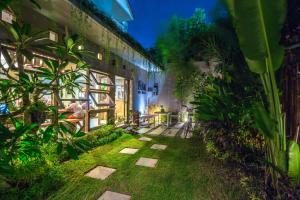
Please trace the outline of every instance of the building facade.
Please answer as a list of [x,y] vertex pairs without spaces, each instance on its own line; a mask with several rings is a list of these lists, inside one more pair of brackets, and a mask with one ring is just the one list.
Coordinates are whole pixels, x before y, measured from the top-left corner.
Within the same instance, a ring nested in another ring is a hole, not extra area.
[[[142,114],[147,114],[149,102],[156,104],[153,100],[158,94],[158,83],[159,79],[153,79],[150,74],[156,73],[160,70],[153,63],[129,42],[120,35],[119,35],[109,26],[91,13],[85,11],[79,6],[78,1],[68,0],[54,0],[50,1],[38,1],[42,9],[35,8],[29,3],[24,2],[21,7],[20,18],[26,22],[31,24],[34,29],[39,30],[49,30],[49,39],[59,40],[67,30],[71,33],[80,34],[85,39],[84,44],[81,48],[94,52],[97,59],[86,58],[87,63],[90,65],[90,69],[84,72],[88,78],[87,82],[80,91],[76,91],[74,96],[63,91],[60,95],[60,99],[63,105],[67,105],[73,100],[83,105],[88,101],[88,107],[84,118],[79,121],[86,131],[108,123],[116,123],[118,126],[129,121],[131,111],[138,111]],[[127,26],[121,27],[133,18],[128,1],[124,0],[106,1],[102,4],[97,2],[98,7],[116,22],[120,28],[125,32]],[[26,65],[29,69],[33,67],[39,67],[42,63],[43,54],[39,53],[32,61],[27,61]],[[6,62],[1,52],[1,62],[4,66]],[[49,94],[47,101],[53,102],[53,98]],[[67,67],[73,67],[71,64]]]
[[127,32],[128,28],[128,22],[132,21],[133,19],[133,14],[129,3],[128,0],[94,0],[94,2],[97,6],[99,10],[100,10],[112,19],[118,26],[122,31]]

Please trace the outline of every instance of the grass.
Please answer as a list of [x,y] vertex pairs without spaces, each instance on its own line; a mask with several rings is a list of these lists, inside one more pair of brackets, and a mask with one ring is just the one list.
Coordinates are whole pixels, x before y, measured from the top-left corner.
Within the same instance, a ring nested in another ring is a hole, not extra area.
[[[185,140],[177,138],[170,138],[156,137],[150,142],[142,142],[137,140],[137,136],[125,134],[112,143],[107,145],[102,146],[80,156],[79,160],[65,162],[61,167],[65,171],[66,177],[66,183],[57,191],[48,198],[54,200],[80,200],[89,199],[94,200],[107,190],[131,195],[133,200],[203,200],[218,199],[226,200],[245,199],[245,193],[241,188],[240,184],[230,171],[220,163],[210,159],[207,155],[205,151],[204,145],[194,139],[189,140]],[[97,165],[107,166],[118,170],[104,181],[93,179],[83,175]],[[135,162],[141,157],[155,158],[159,159],[156,168],[148,168],[135,165]],[[126,147],[141,148],[136,154],[132,155],[120,154],[119,151]],[[163,151],[149,149],[153,143],[159,143],[168,145],[167,149]]]

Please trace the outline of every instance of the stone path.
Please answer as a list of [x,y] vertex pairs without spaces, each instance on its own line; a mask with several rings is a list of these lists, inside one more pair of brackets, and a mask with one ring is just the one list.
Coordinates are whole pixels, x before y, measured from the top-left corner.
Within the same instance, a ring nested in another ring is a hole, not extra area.
[[153,138],[146,137],[142,137],[138,139],[141,141],[151,141],[152,139]]
[[[176,137],[185,138],[183,139],[191,138],[192,136],[192,131],[189,131],[187,134],[185,130],[187,124],[182,122],[178,123],[172,127],[167,129],[162,133],[160,134],[167,137]],[[192,128],[193,130],[193,125],[195,124],[192,124]]]
[[176,124],[173,127],[169,128],[162,133],[162,135],[168,137],[172,137],[179,136],[182,130],[183,130],[184,125],[185,124],[181,122]]
[[154,159],[141,157],[136,163],[136,165],[141,166],[153,168],[155,167],[158,161],[158,159]]
[[109,191],[107,191],[99,198],[97,199],[100,200],[130,200],[131,198],[131,196],[118,193]]
[[151,147],[151,149],[160,150],[165,150],[167,147],[167,145],[157,144],[153,144]]
[[97,179],[104,180],[110,176],[110,175],[116,171],[116,169],[100,166],[98,166],[96,167],[90,171],[84,176],[86,176]]
[[164,126],[160,126],[151,131],[147,133],[148,135],[157,136],[162,134],[162,133],[168,128]]
[[[117,170],[115,169],[109,168],[101,166],[96,167],[86,174],[86,176],[93,178],[104,180]],[[102,196],[97,199],[99,200],[130,200],[131,196],[114,192],[108,191],[104,192]],[[152,168],[155,168],[158,162],[158,159],[148,158],[144,157],[140,157],[134,165]],[[147,133],[150,135],[160,135],[165,131],[168,129],[165,127],[159,127]],[[118,153],[127,154],[131,154],[131,155],[136,153],[140,150],[139,149],[133,148],[124,148]],[[167,145],[159,144],[154,144],[149,148],[156,150],[165,150],[167,147]],[[141,137],[137,140],[141,141],[148,142],[152,141],[152,138],[146,137]],[[176,124],[172,129],[176,130],[178,132],[182,126],[180,125],[176,126]]]
[[139,134],[144,134],[150,131],[152,128],[142,128],[137,131],[135,131]]
[[120,153],[125,154],[136,154],[134,153],[138,152],[139,149],[129,148],[124,148],[124,149],[120,151]]

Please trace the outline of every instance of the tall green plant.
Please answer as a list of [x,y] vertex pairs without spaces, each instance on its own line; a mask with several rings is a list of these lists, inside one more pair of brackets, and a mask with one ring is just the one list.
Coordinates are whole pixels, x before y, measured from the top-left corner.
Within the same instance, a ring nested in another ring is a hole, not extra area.
[[[22,23],[16,22],[12,24],[13,25],[2,22],[0,24],[7,29],[8,39],[1,40],[1,43],[13,48],[13,53],[10,53],[9,49],[2,46],[0,50],[7,62],[7,67],[0,65],[1,76],[4,78],[0,80],[0,102],[9,107],[9,111],[0,113],[0,176],[12,171],[15,160],[29,161],[33,159],[37,159],[42,155],[39,147],[46,143],[54,142],[58,145],[57,152],[59,153],[65,148],[73,159],[78,157],[75,148],[85,149],[83,147],[88,144],[82,140],[75,143],[73,139],[85,135],[81,130],[76,131],[76,126],[66,120],[68,113],[58,114],[58,106],[38,106],[45,93],[54,94],[58,104],[60,91],[66,90],[70,93],[74,93],[74,88],[81,88],[79,78],[86,76],[80,72],[89,67],[82,57],[88,53],[78,48],[82,41],[76,36],[66,36],[62,42],[56,43],[42,44],[38,42],[45,38],[44,32],[33,32],[30,25]],[[43,59],[44,65],[34,70],[25,70],[24,57],[31,61],[34,57],[34,52],[39,50],[51,52],[58,59],[48,58]],[[45,128],[41,127],[41,122],[32,121],[37,108],[41,112],[47,113],[51,119],[51,123]],[[14,102],[21,100],[22,104],[15,107]],[[70,63],[75,63],[76,68],[68,67]],[[24,116],[22,121],[17,116]],[[7,124],[14,126],[8,129]]]
[[[300,162],[295,158],[300,156],[299,151],[295,148],[295,144],[290,145],[290,152],[287,158],[287,147],[285,127],[285,117],[280,102],[280,98],[278,88],[275,77],[275,72],[280,68],[283,61],[284,53],[284,49],[279,43],[281,30],[286,14],[286,0],[279,0],[275,2],[271,0],[257,0],[253,1],[243,0],[226,0],[227,5],[231,15],[239,41],[240,46],[250,70],[255,73],[259,74],[267,100],[267,105],[257,105],[255,110],[256,124],[261,133],[264,134],[266,143],[266,152],[267,158],[273,167],[268,169],[272,176],[272,184],[276,187],[278,179],[278,173],[276,169],[286,171],[288,166],[289,175],[296,181],[300,181],[299,175],[300,173],[299,164],[294,162]],[[293,173],[290,173],[292,169]]]

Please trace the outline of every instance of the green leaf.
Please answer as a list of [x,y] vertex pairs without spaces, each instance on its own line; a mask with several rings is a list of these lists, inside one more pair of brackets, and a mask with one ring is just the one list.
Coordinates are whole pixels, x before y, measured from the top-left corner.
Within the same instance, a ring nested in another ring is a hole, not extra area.
[[69,144],[68,143],[66,148],[68,153],[72,159],[78,160],[78,156],[76,151],[74,147]]
[[38,4],[36,0],[30,0],[31,3],[35,5],[38,9],[42,9],[40,5]]
[[89,150],[92,146],[91,143],[86,140],[79,140],[75,142],[77,143],[76,144],[78,148],[80,148],[84,153],[85,150]]
[[85,135],[85,133],[81,130],[77,131],[74,135],[74,137],[81,137]]
[[74,43],[74,42],[72,38],[68,38],[67,41],[67,45],[68,49],[71,49],[73,47]]
[[288,174],[292,179],[294,183],[298,183],[300,180],[300,156],[299,145],[294,141],[290,141],[289,144],[289,153],[288,170]]
[[21,27],[21,34],[24,35],[29,35],[29,34],[31,31],[31,25],[26,23]]
[[275,123],[270,116],[270,113],[267,112],[263,106],[264,105],[258,104],[253,108],[253,112],[255,121],[255,125],[265,137],[272,139],[274,138],[275,130]]
[[6,139],[10,138],[11,134],[8,128],[6,127],[1,123],[0,124],[0,142],[4,142]]
[[13,25],[10,25],[7,27],[13,37],[15,41],[20,41],[22,36],[21,37],[20,28],[14,21]]
[[62,143],[58,143],[57,148],[56,150],[58,155],[62,153],[63,148],[63,144]]
[[0,3],[0,11],[1,11],[8,8],[8,5],[13,1],[11,0],[2,0]]
[[67,118],[68,116],[74,113],[72,112],[64,112],[60,114],[58,118],[60,120],[68,119]]
[[286,0],[278,0],[275,2],[272,0],[226,0],[230,13],[233,18],[240,45],[245,57],[251,71],[261,74],[267,71],[267,66],[266,59],[270,58],[273,68],[274,71],[280,67],[283,61],[284,51],[283,47],[279,45],[279,43],[281,36],[281,29],[285,19],[286,13]]
[[278,154],[277,158],[278,160],[278,166],[277,166],[282,172],[286,172],[287,170],[287,155],[285,151],[279,151]]

